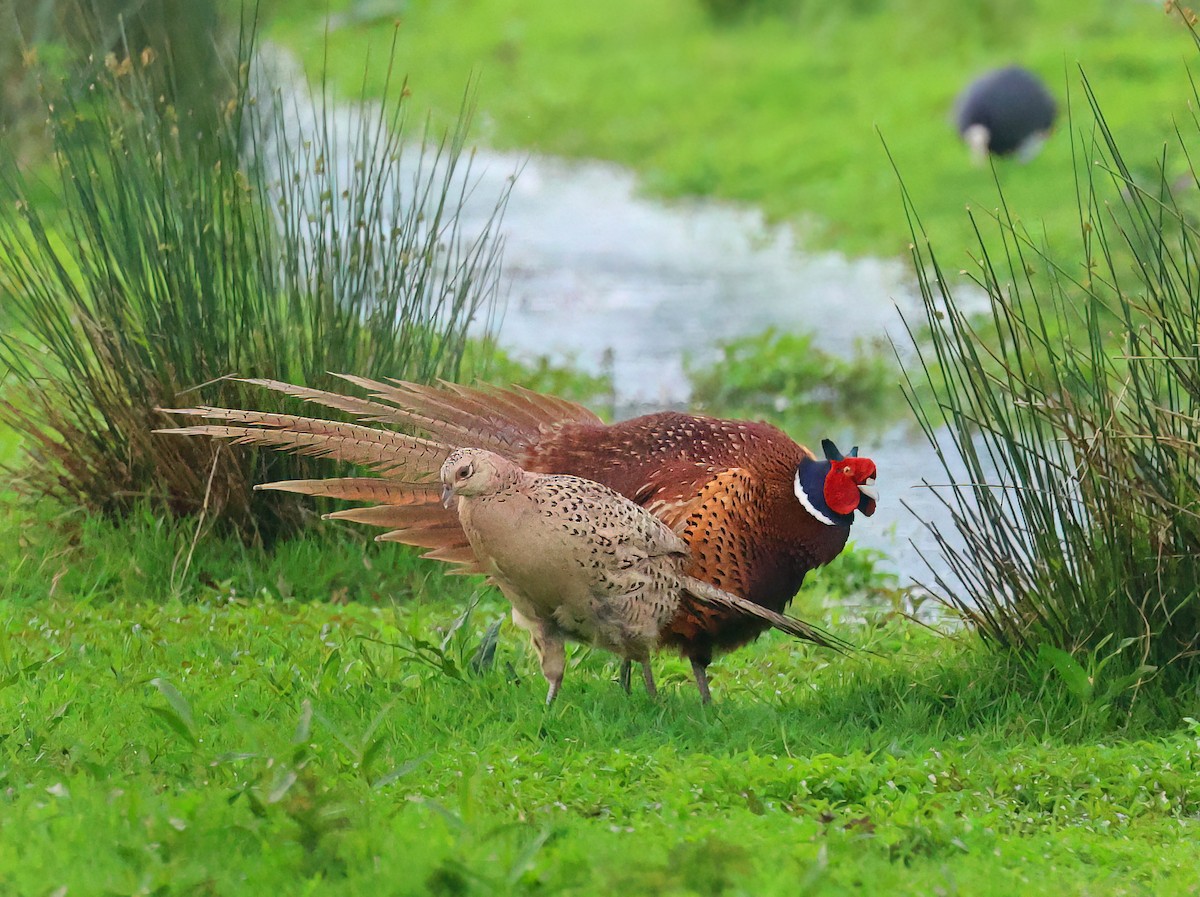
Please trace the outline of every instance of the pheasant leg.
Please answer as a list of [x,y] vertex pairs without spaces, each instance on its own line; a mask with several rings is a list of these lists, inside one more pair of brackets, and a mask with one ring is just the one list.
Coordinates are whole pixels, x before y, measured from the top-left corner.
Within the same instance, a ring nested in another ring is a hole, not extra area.
[[553,702],[561,686],[565,669],[565,644],[562,635],[553,625],[539,619],[531,631],[531,640],[539,658],[543,674],[549,684],[546,702],[547,707]]
[[701,698],[702,704],[707,704],[711,703],[711,696],[706,669],[709,661],[694,657],[690,659],[694,676]]
[[632,660],[626,659],[622,661],[619,674],[619,681],[621,686],[627,695],[631,693],[631,676]]
[[657,689],[654,680],[651,664],[648,657],[641,661],[643,676],[646,690],[649,696],[653,699],[657,699]]

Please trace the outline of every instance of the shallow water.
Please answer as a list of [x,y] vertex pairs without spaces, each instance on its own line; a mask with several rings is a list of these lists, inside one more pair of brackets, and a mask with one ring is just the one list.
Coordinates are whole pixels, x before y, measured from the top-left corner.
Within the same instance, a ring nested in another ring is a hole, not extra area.
[[532,352],[572,358],[585,369],[597,369],[610,362],[619,404],[630,406],[685,402],[689,392],[681,361],[685,352],[702,362],[718,340],[759,332],[768,327],[814,331],[821,346],[835,352],[850,352],[856,339],[879,336],[897,319],[893,301],[914,310],[917,302],[901,263],[875,260],[849,261],[835,253],[801,254],[788,228],[765,226],[758,212],[705,200],[666,203],[638,196],[633,175],[613,165],[485,154],[478,159],[483,196],[494,195],[494,172],[511,173],[520,166],[504,221],[506,238],[505,269],[510,300],[500,333],[505,344]]

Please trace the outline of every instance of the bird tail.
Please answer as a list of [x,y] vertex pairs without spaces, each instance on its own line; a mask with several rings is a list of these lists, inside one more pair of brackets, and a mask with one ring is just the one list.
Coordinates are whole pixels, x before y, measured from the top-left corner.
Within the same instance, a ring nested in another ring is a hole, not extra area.
[[343,422],[276,413],[198,406],[193,408],[159,409],[167,413],[189,415],[224,423],[157,429],[156,434],[199,435],[231,439],[234,443],[263,446],[305,455],[331,458],[366,467],[411,486],[432,485],[442,463],[454,448],[430,440],[392,431]]
[[371,397],[372,414],[365,419],[400,425],[419,431],[432,440],[456,446],[488,449],[512,460],[549,428],[566,423],[601,424],[601,419],[585,407],[561,398],[541,394],[519,387],[502,388],[488,385],[468,386],[444,382],[431,386],[396,380],[385,383],[357,376],[341,374],[337,376],[367,391]]
[[[449,450],[460,447],[486,448],[512,460],[550,428],[567,423],[601,424],[600,418],[579,404],[518,387],[503,388],[487,385],[471,387],[444,382],[431,386],[396,380],[383,382],[346,374],[334,375],[368,392],[367,398],[299,386],[272,379],[244,379],[247,383],[353,415],[360,424],[346,424],[303,417],[207,407],[163,410],[232,422],[241,428],[182,428],[160,431],[195,435],[226,436],[242,442],[336,458],[370,466],[386,474],[413,471],[423,477],[435,476]],[[422,434],[419,438],[363,425],[367,422],[397,425]],[[368,449],[359,443],[385,444],[388,450]]]
[[[445,459],[458,447],[486,448],[513,460],[549,427],[568,422],[600,423],[599,418],[580,405],[520,388],[468,387],[447,383],[429,386],[395,380],[386,383],[352,375],[335,375],[369,393],[364,397],[299,386],[272,379],[248,379],[244,382],[351,415],[359,422],[351,423],[294,415],[203,406],[161,410],[203,418],[211,423],[156,430],[165,434],[226,438],[238,443],[345,461],[374,471],[382,478],[346,477],[266,483],[255,487],[342,499],[378,502],[373,506],[340,511],[326,516],[387,528],[379,540],[400,542],[428,549],[426,556],[474,569],[474,556],[455,514],[441,507],[438,474]],[[400,426],[421,436],[368,424]]]
[[773,611],[693,577],[684,576],[683,587],[687,593],[704,604],[731,609],[760,620],[781,631],[793,636],[847,655],[856,648],[852,644],[800,620]]

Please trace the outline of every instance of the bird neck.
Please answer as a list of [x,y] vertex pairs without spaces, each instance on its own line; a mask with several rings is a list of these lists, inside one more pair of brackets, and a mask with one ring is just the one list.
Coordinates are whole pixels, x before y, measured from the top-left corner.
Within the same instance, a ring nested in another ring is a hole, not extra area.
[[825,498],[824,487],[831,468],[830,461],[818,461],[814,459],[804,459],[797,467],[795,476],[794,489],[797,499],[809,514],[825,525],[849,527],[853,520],[853,514],[838,514],[829,507]]

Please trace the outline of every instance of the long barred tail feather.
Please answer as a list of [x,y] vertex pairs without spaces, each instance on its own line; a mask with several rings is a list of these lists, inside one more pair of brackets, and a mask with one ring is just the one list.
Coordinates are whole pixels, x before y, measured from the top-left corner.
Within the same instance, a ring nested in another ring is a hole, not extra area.
[[423,505],[430,502],[440,503],[440,487],[429,483],[412,483],[378,477],[336,477],[327,479],[293,480],[271,482],[255,485],[255,490],[274,490],[355,501],[374,501],[393,506],[400,505]]
[[394,505],[388,504],[343,509],[324,515],[326,519],[345,520],[388,529],[409,529],[426,528],[432,526],[458,526],[458,518],[454,512],[445,508],[436,498],[427,504]]
[[321,457],[327,457],[365,466],[386,475],[415,482],[432,482],[454,447],[403,433],[355,424],[273,413],[244,411],[201,406],[187,409],[161,409],[170,413],[187,414],[213,420],[234,421],[235,425],[195,425],[186,427],[158,429],[157,433],[181,435],[202,435],[230,439],[236,444],[252,444]]
[[425,433],[434,440],[448,445],[487,448],[513,459],[549,427],[569,422],[599,424],[601,419],[584,406],[557,397],[544,395],[521,387],[467,386],[441,381],[434,387],[393,379],[386,383],[355,375],[334,373],[338,377],[366,391],[371,398],[363,398],[291,384],[267,378],[243,378],[243,382],[357,416],[361,421],[407,426]]
[[365,420],[376,420],[386,422],[391,411],[390,406],[358,397],[291,384],[273,379],[259,378],[243,378],[241,381],[315,404],[356,415]]
[[692,596],[703,603],[730,608],[768,623],[774,628],[793,636],[845,654],[856,649],[852,644],[802,621],[770,610],[696,578],[685,576],[683,580],[684,589]]
[[350,375],[336,375],[372,393],[371,397],[394,405],[389,422],[409,425],[429,434],[432,438],[457,445],[486,448],[512,458],[539,437],[549,427],[569,422],[600,424],[600,418],[583,406],[552,396],[545,396],[520,387],[466,386],[443,382],[433,387],[397,380],[384,383]]

